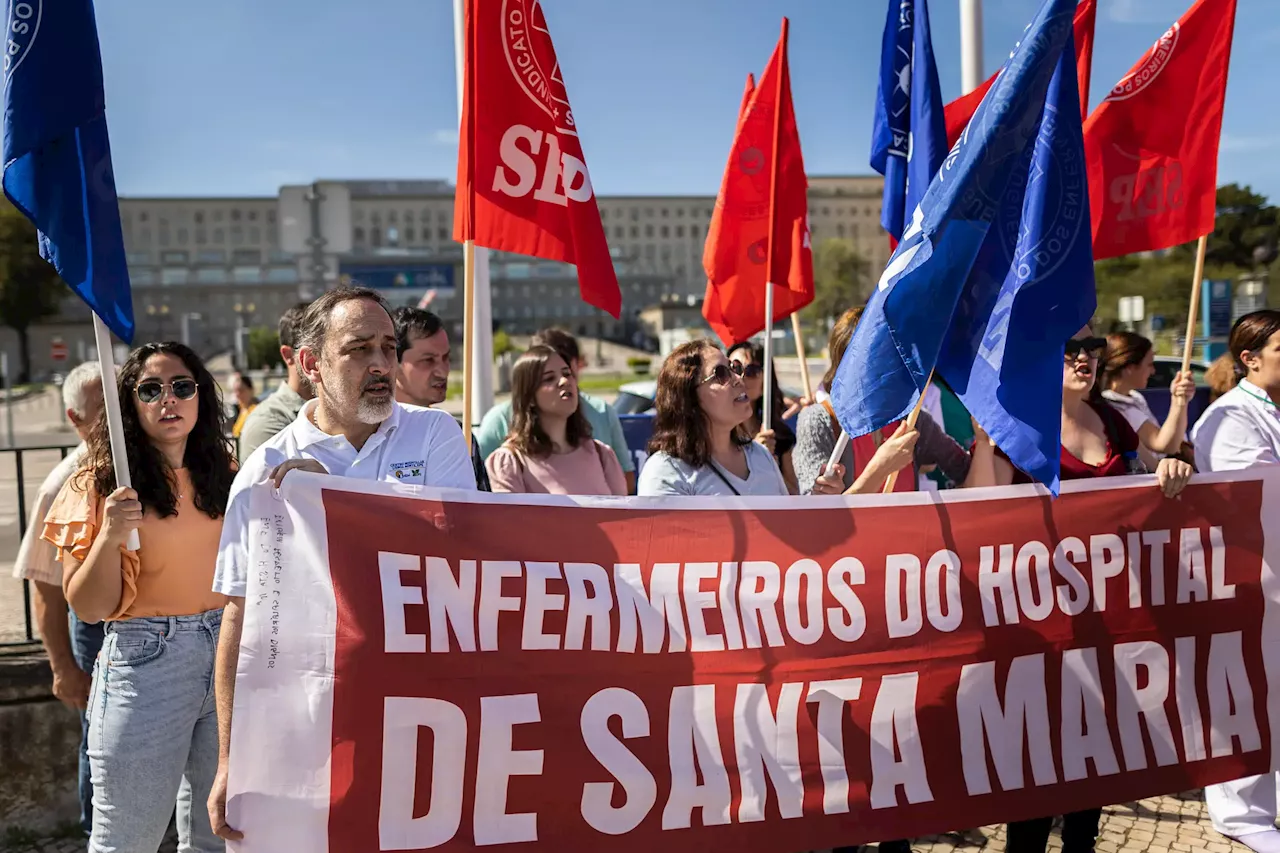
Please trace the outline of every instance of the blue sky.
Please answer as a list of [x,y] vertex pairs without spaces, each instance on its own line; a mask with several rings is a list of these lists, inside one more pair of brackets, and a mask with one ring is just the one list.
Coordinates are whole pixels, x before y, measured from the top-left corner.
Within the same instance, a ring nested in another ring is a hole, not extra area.
[[[267,195],[283,184],[322,178],[454,178],[457,113],[451,0],[221,0],[197,3],[168,0],[97,0],[115,164],[120,191],[127,195]],[[810,173],[868,173],[867,157],[885,0],[544,0],[544,10],[554,39],[595,187],[602,194],[714,194],[719,184],[747,71],[759,74],[777,38],[781,15],[791,16],[792,83],[807,168]],[[1274,90],[1280,51],[1280,1],[1240,0],[1218,180],[1246,183],[1280,202],[1280,116]],[[1100,0],[1091,98],[1097,102],[1192,0]],[[984,0],[985,71],[994,72],[1034,14],[1040,0]],[[934,44],[945,98],[960,94],[958,0],[930,0]]]

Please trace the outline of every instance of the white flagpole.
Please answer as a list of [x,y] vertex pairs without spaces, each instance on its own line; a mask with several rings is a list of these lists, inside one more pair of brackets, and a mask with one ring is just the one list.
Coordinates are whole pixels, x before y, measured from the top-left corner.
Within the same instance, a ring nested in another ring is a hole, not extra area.
[[975,90],[984,80],[983,63],[982,0],[960,0],[960,34],[961,44],[962,90],[966,94]]
[[[109,330],[95,312],[93,316],[93,324],[99,364],[101,369],[105,408],[113,463],[118,488],[132,487],[121,413],[121,402],[118,392],[112,340]],[[126,547],[129,551],[137,551],[140,546],[137,530],[130,532]]]
[[[492,308],[488,249],[476,246],[474,250],[473,272],[470,281],[473,291],[473,314],[467,340],[463,343],[471,357],[472,368],[471,423],[478,424],[494,403]],[[459,120],[461,124],[464,97],[465,53],[465,0],[454,0],[455,61]]]

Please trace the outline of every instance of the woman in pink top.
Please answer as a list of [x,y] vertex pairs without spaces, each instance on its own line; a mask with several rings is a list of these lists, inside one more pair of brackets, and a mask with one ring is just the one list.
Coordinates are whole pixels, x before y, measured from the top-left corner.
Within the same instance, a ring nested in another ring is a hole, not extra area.
[[626,479],[613,450],[607,445],[593,439],[590,425],[579,409],[577,379],[565,361],[549,346],[533,346],[515,363],[512,375],[512,419],[510,432],[504,444],[485,461],[493,492],[623,496],[627,494]]

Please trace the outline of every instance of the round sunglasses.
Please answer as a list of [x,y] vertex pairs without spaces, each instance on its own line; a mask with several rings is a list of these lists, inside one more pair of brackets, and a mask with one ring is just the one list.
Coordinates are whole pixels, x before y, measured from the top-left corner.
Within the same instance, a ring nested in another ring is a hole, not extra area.
[[179,400],[191,400],[198,392],[198,384],[195,379],[177,379],[170,383],[153,380],[146,380],[139,383],[135,388],[135,392],[140,402],[147,404],[154,404],[163,399],[166,391],[171,391],[174,397]]
[[729,384],[733,375],[746,379],[752,379],[762,374],[762,368],[756,364],[744,365],[735,361],[729,364],[719,364],[706,376],[702,379],[702,383],[712,382],[722,385]]

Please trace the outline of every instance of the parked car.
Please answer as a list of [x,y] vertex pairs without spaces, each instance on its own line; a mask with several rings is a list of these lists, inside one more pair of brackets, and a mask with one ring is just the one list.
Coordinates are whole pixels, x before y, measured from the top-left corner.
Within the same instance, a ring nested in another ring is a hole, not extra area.
[[[1174,356],[1155,356],[1155,371],[1148,383],[1148,388],[1162,388],[1166,390],[1170,387],[1177,372],[1181,370],[1181,358]],[[1192,360],[1191,365],[1192,376],[1197,386],[1207,387],[1205,377],[1208,367],[1205,363]]]
[[[626,383],[619,387],[618,395],[614,402],[614,406],[619,415],[635,415],[651,413],[653,409],[657,383],[656,379],[650,379]],[[792,399],[799,399],[803,393],[783,387],[782,391],[785,396]]]

